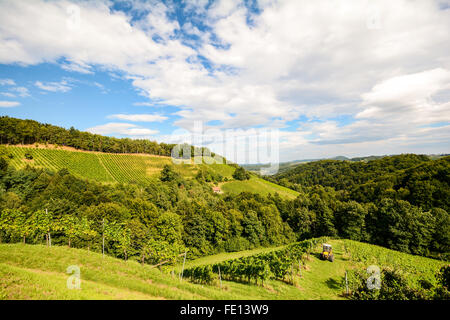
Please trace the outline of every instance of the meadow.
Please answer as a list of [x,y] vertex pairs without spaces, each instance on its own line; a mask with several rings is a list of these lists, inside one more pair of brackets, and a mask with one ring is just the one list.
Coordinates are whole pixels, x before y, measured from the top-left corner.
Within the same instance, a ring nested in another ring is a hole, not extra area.
[[278,193],[282,197],[289,199],[295,199],[299,193],[295,191],[273,183],[260,178],[253,175],[249,180],[241,181],[236,180],[228,182],[222,184],[221,187],[224,192],[234,194],[238,194],[242,192],[248,192],[257,193],[263,195],[267,195],[270,193]]

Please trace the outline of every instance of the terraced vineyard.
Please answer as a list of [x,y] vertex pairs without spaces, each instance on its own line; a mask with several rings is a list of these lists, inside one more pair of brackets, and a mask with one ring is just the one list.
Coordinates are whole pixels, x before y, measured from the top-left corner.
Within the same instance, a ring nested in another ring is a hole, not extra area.
[[168,158],[146,156],[144,155],[133,155],[111,154],[97,154],[98,158],[105,168],[116,181],[121,183],[138,182],[143,182],[148,181],[149,178],[158,175],[166,163],[167,164],[171,162]]
[[[80,177],[106,183],[144,183],[158,177],[165,164],[172,164],[172,160],[168,157],[155,156],[138,154],[117,154],[79,151],[74,151],[52,148],[13,146],[5,146],[7,154],[11,154],[10,165],[17,169],[21,169],[28,165],[57,171],[63,168],[68,169],[71,173]],[[189,179],[194,178],[201,165],[208,170],[232,181],[221,183],[222,190],[226,193],[237,194],[244,191],[256,193],[263,195],[278,193],[281,197],[293,199],[299,194],[295,191],[272,183],[253,175],[250,180],[245,181],[233,180],[232,175],[235,168],[226,164],[203,164],[199,165],[183,164],[178,164],[173,167],[183,177]],[[32,160],[27,160],[25,156],[26,152],[32,155]]]
[[[24,147],[8,146],[6,150],[14,156],[10,160],[10,164],[17,169],[23,168],[28,165],[45,168],[56,171],[66,167],[71,173],[81,177],[108,183],[118,182],[122,183],[137,182],[144,182],[157,176],[165,164],[171,163],[170,158],[141,155],[111,154],[102,153],[67,151],[67,150]],[[28,161],[25,157],[26,153],[32,154],[33,159]]]

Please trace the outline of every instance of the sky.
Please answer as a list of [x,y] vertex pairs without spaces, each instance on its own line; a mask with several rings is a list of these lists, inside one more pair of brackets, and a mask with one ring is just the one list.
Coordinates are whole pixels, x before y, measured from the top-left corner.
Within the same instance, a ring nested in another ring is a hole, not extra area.
[[161,142],[175,142],[201,122],[202,128],[219,131],[279,130],[279,161],[302,159],[410,153],[438,154],[450,152],[450,1],[438,0],[320,0],[265,0],[115,1],[86,1],[0,0],[0,114],[83,130],[109,136],[152,139]]

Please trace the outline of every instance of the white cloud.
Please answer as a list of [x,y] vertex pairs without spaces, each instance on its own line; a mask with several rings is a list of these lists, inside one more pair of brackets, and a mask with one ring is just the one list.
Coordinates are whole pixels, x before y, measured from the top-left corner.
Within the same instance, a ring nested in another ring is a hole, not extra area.
[[0,80],[0,85],[8,85],[8,89],[7,87],[8,92],[1,92],[0,94],[7,97],[12,98],[14,98],[18,96],[23,98],[31,96],[29,92],[28,88],[20,86],[16,86],[16,84],[13,80],[9,79],[2,79],[4,80]]
[[0,107],[5,108],[15,107],[20,105],[20,103],[15,101],[0,101]]
[[15,88],[11,88],[10,91],[16,92],[18,96],[23,97],[30,97],[30,95],[29,90],[25,87],[13,87]]
[[155,103],[147,102],[136,102],[132,104],[135,106],[155,106]]
[[168,119],[168,117],[156,114],[114,114],[109,116],[108,117],[108,118],[113,119],[117,119],[130,121],[137,122],[161,122]]
[[[435,123],[450,121],[450,103],[448,99],[450,95],[450,71],[440,68],[417,73],[399,76],[387,79],[375,85],[369,92],[362,94],[362,105],[364,109],[355,116],[356,119],[362,119],[371,120],[372,123],[378,123],[383,126],[391,132],[401,130],[406,134],[413,133],[417,126],[429,125]],[[446,99],[440,100],[442,96]]]
[[90,69],[93,69],[89,65],[81,61],[79,62],[73,62],[65,63],[61,64],[61,68],[67,71],[78,72],[78,73],[87,74],[91,74],[95,73]]
[[16,84],[14,80],[10,79],[0,79],[0,85],[4,86],[5,85],[9,85],[11,86]]
[[114,122],[89,128],[86,131],[96,134],[107,135],[113,134],[117,134],[131,136],[148,136],[153,135],[158,133],[158,131],[145,128],[133,124],[125,123],[115,123]]
[[99,89],[100,89],[101,93],[106,94],[110,91],[102,84],[97,82],[94,82],[93,85]]
[[35,81],[35,86],[43,90],[53,92],[67,92],[71,90],[72,88],[66,80],[63,80],[59,82],[48,82],[44,83],[40,81]]
[[16,95],[10,92],[1,92],[0,94],[7,97],[11,98],[15,98],[16,96]]

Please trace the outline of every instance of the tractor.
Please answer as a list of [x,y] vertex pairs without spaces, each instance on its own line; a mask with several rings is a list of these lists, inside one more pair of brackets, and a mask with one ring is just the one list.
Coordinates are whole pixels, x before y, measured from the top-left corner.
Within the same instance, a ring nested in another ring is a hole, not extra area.
[[332,246],[329,244],[323,244],[323,249],[321,255],[320,253],[320,258],[323,260],[327,260],[331,262],[335,261],[334,260],[334,255],[332,251]]

